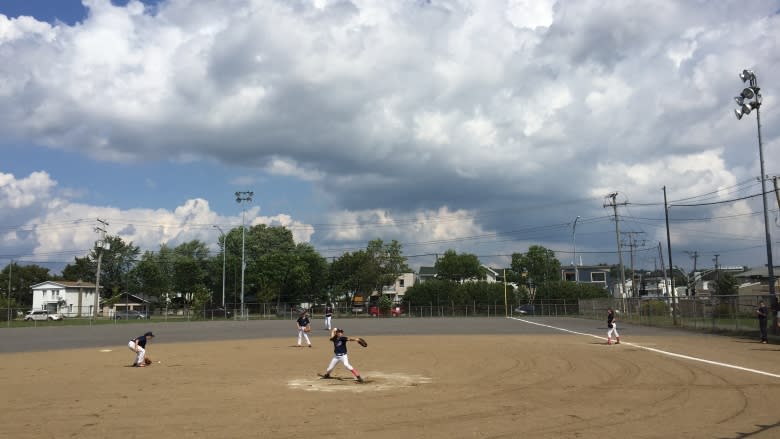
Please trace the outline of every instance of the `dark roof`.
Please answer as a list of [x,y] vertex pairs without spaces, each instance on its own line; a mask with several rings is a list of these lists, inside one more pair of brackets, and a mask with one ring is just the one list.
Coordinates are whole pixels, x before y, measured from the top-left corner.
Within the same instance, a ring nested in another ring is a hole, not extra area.
[[[753,268],[748,270],[734,275],[735,277],[746,278],[768,278],[768,267],[766,266]],[[774,265],[774,274],[777,279],[778,273],[780,273],[780,267]]]
[[437,271],[435,267],[429,267],[421,266],[419,270],[418,276],[419,275],[423,276],[426,275],[433,276],[437,274]]

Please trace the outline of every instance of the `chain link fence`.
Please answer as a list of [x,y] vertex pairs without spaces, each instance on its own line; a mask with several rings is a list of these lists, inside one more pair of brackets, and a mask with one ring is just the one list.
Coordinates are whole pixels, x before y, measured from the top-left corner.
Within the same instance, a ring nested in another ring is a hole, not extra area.
[[[769,309],[771,302],[770,297],[759,295],[731,295],[730,296],[684,297],[672,299],[668,297],[656,298],[598,299],[579,301],[579,315],[586,318],[605,320],[607,307],[611,307],[616,311],[617,317],[620,321],[649,326],[676,327],[712,332],[745,333],[755,333],[758,328],[757,310],[762,300]],[[771,313],[778,311],[770,309],[769,322],[774,321]]]

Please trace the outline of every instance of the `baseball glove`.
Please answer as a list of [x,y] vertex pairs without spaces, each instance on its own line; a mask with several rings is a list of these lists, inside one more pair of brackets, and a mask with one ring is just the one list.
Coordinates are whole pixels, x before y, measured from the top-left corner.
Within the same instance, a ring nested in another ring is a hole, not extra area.
[[144,363],[145,365],[149,365],[153,362],[152,361],[149,357],[145,357],[144,359]]
[[358,338],[357,341],[357,343],[361,345],[363,347],[367,347],[368,344],[367,343],[363,338]]
[[304,328],[304,332],[309,333],[311,331],[311,327],[308,325]]

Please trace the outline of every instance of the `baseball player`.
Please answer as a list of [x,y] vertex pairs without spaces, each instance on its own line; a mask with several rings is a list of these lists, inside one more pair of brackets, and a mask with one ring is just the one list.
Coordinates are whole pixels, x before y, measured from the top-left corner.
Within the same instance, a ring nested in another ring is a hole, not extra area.
[[340,361],[352,374],[358,383],[362,383],[364,382],[359,373],[349,362],[347,351],[347,341],[355,341],[362,344],[365,343],[362,338],[356,337],[345,337],[343,329],[338,328],[332,328],[330,340],[334,343],[334,355],[330,362],[330,363],[324,374],[318,375],[323,379],[331,379],[330,373]]
[[146,332],[145,334],[129,341],[128,344],[128,348],[133,351],[136,355],[135,360],[132,366],[135,367],[145,367],[145,363],[144,361],[146,350],[146,345],[149,340],[155,336],[152,332]]
[[301,347],[302,338],[306,338],[305,339],[310,349],[312,346],[306,330],[310,325],[310,321],[306,312],[303,312],[297,320],[296,323],[297,323],[298,331],[297,346]]
[[328,304],[325,309],[325,328],[326,330],[330,330],[333,328],[331,327],[332,321],[333,309],[331,305],[329,304]]
[[767,323],[768,309],[766,306],[764,301],[760,301],[759,306],[756,311],[757,317],[758,319],[761,338],[761,343],[768,344],[767,329]]
[[608,328],[607,335],[607,344],[610,345],[612,344],[611,337],[614,334],[616,340],[615,344],[620,344],[620,337],[617,331],[617,326],[615,321],[613,308],[609,307],[607,311],[608,312],[607,319],[607,324]]

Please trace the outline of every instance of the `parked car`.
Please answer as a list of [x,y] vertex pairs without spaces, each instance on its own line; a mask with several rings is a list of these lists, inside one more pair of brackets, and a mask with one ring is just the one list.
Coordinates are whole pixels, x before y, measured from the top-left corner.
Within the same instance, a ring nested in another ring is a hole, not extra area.
[[395,304],[397,305],[392,305],[390,309],[386,311],[381,310],[377,305],[373,305],[369,306],[369,314],[374,317],[381,315],[390,315],[396,317],[402,315],[404,311],[401,305]]
[[24,318],[25,321],[34,321],[32,320],[38,321],[38,320],[42,321],[49,320],[54,321],[63,319],[62,315],[58,313],[50,313],[45,310],[30,310]]
[[119,311],[116,311],[113,318],[119,320],[124,319],[145,319],[149,317],[146,314],[136,310],[123,310]]
[[233,318],[233,312],[220,307],[213,309],[206,309],[204,312],[204,317],[208,319],[219,318]]
[[525,315],[534,315],[535,313],[535,308],[533,304],[524,304],[519,306],[514,309],[514,313]]

